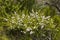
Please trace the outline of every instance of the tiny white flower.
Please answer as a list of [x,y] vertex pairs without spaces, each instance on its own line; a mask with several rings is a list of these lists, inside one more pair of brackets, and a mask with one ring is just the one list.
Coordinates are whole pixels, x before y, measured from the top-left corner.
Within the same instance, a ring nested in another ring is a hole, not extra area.
[[27,31],[31,31],[32,29],[33,28],[29,27],[25,30]]
[[37,15],[34,16],[38,19],[40,17]]
[[31,13],[30,12],[30,17],[31,15],[34,19],[35,18],[35,14]]
[[15,23],[15,21],[13,20],[10,22]]
[[55,31],[60,31],[58,29]]
[[46,25],[44,23],[40,23],[40,25]]
[[31,21],[30,23],[32,23]]
[[32,8],[32,13],[34,13],[34,10]]
[[16,14],[18,13],[14,12],[16,16]]
[[27,27],[27,24],[24,24],[25,27]]
[[49,16],[48,16],[44,19],[49,19],[51,17]]
[[16,17],[18,21],[20,18],[20,17],[17,13]]
[[30,34],[33,34],[34,32],[35,31],[31,31]]
[[47,36],[44,34],[42,34],[42,36]]
[[25,34],[26,34],[25,30],[24,33]]
[[41,22],[44,22],[45,20],[45,16],[41,16],[42,20]]
[[15,16],[11,17],[12,19],[16,17],[13,17]]
[[25,14],[22,14],[22,18],[26,17],[25,16]]
[[29,21],[28,23],[32,24],[30,23],[33,23]]
[[35,21],[34,18],[33,21]]
[[8,19],[6,18],[3,19],[6,21],[8,21]]
[[49,20],[51,19],[46,19]]
[[44,27],[44,25],[41,25],[41,29],[45,28]]
[[44,22],[43,18],[41,22]]
[[42,23],[37,23],[40,25]]
[[32,27],[35,29],[36,27],[37,26]]
[[22,30],[21,32],[23,32]]
[[45,19],[45,16],[41,16],[42,19]]
[[28,19],[30,19],[30,16],[28,16]]
[[32,13],[30,13],[30,16],[34,16],[34,14]]
[[20,19],[21,22],[24,20]]
[[38,22],[37,24],[39,24]]
[[20,26],[17,26],[17,28],[20,28]]
[[18,24],[19,23],[22,21],[18,20]]
[[38,13],[39,12],[36,12],[36,16]]

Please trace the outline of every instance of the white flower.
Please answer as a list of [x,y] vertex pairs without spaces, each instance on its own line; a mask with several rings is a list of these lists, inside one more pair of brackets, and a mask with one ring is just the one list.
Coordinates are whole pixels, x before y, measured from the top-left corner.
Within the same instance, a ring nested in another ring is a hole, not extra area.
[[59,31],[57,28],[56,31]]
[[41,25],[41,29],[43,29],[45,25],[44,23],[38,23]]
[[35,17],[38,19],[39,17],[36,13]]
[[30,31],[30,34],[33,34],[34,32],[35,31]]
[[38,27],[35,26],[32,28],[36,29]]
[[43,22],[44,22],[44,20],[40,21]]
[[42,23],[37,23],[40,25]]
[[35,14],[34,13],[30,13],[30,17],[31,15],[34,19],[35,18]]
[[13,20],[10,22],[15,23],[15,21]]
[[30,23],[32,23],[31,21]]
[[19,23],[22,21],[18,20],[18,24]]
[[44,19],[48,19],[52,16],[48,16]]
[[42,36],[47,36],[44,34],[42,34]]
[[45,16],[41,16],[42,20],[41,22],[44,22],[45,18]]
[[33,23],[29,21],[28,23],[32,24],[30,23]]
[[32,13],[30,13],[30,16],[36,16]]
[[27,27],[27,24],[24,24],[25,27]]
[[28,16],[28,19],[30,19],[30,16]]
[[34,10],[32,8],[32,13],[34,13]]
[[21,22],[23,22],[23,19],[20,19]]
[[3,19],[6,21],[8,21],[8,19],[6,18]]
[[38,13],[39,12],[36,12],[36,16]]
[[33,28],[29,27],[25,30],[27,31],[31,31],[32,29]]
[[31,21],[36,21],[34,19]]
[[18,20],[21,18],[17,17],[17,21]]
[[24,34],[27,34],[25,33],[27,32],[23,31]]
[[38,22],[37,25],[39,24]]
[[20,18],[20,17],[17,13],[16,18],[18,21]]
[[20,28],[20,26],[17,26],[17,28]]
[[25,16],[25,14],[22,14],[22,18],[26,17]]
[[38,23],[41,25],[46,25],[43,23]]
[[23,32],[22,30],[21,32]]
[[41,25],[41,29],[45,28],[44,27],[44,25]]
[[41,16],[42,19],[45,19],[45,16]]
[[16,17],[13,17],[15,16],[11,17],[12,19]]
[[16,16],[16,14],[18,13],[14,12]]

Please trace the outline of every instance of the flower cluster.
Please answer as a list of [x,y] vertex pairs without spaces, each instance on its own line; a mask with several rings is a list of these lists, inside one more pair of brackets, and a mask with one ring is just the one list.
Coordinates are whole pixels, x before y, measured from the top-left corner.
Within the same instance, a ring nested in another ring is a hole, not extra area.
[[[30,34],[35,33],[33,31],[30,30],[34,30],[34,29],[37,29],[40,26],[42,30],[45,26],[50,26],[51,25],[54,24],[52,23],[54,21],[51,19],[51,16],[40,15],[40,13],[32,11],[32,13],[30,13],[30,15],[22,13],[22,15],[20,15],[19,14],[15,12],[15,14],[12,14],[12,16],[10,18],[7,19],[5,17],[4,20],[8,21],[9,20],[10,26],[13,30],[16,26],[17,28],[21,28],[23,29],[26,30],[26,32],[23,33],[26,33],[27,31],[30,31]],[[49,24],[47,25],[47,24]],[[52,24],[51,24],[52,23]]]

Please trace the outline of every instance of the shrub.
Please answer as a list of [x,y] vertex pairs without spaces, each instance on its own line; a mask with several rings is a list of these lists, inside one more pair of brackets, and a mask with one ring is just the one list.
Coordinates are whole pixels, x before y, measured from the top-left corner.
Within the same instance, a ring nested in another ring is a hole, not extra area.
[[[0,31],[1,33],[0,34],[1,35],[0,38],[1,38],[1,40],[59,40],[59,38],[60,36],[59,36],[60,33],[59,31],[60,31],[60,16],[56,14],[57,12],[56,11],[55,8],[53,8],[49,6],[44,6],[44,7],[36,11],[34,11],[34,9],[31,7],[31,13],[29,9],[30,9],[29,6],[26,7],[26,5],[22,8],[22,6],[21,5],[26,4],[24,2],[28,1],[28,0],[26,0],[24,1],[24,0],[22,1],[22,3],[19,0],[18,1],[16,0],[16,2],[14,0],[11,0],[9,1],[9,0],[6,0],[4,1],[4,0],[2,0],[0,1],[1,3],[0,4],[1,4],[1,8],[0,9],[1,9],[1,12],[0,12]],[[21,7],[23,10],[20,10],[20,6],[21,6]],[[29,5],[29,3],[31,3],[29,0],[28,5]],[[23,8],[25,7],[26,9]],[[3,3],[3,2],[5,2]],[[33,4],[33,2],[32,3]],[[4,4],[2,5],[2,4]],[[17,5],[17,4],[19,4]],[[22,4],[20,5],[20,4]],[[13,1],[14,1],[14,2]],[[15,3],[14,3],[15,2]]]

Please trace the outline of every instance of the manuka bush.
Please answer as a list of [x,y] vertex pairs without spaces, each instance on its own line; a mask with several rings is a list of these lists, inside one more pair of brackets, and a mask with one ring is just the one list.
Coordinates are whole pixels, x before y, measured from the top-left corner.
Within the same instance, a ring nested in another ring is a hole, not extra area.
[[[0,12],[1,10],[0,15],[0,39],[3,40],[59,40],[60,38],[59,39],[60,35],[59,37],[60,31],[60,16],[56,14],[58,13],[56,12],[55,8],[49,6],[45,6],[42,8],[36,11],[35,12],[32,6],[30,10],[30,6],[29,8],[30,5],[28,5],[32,3],[33,4],[32,0],[31,2],[28,0],[24,0],[26,1],[22,0],[22,2],[19,0],[14,0],[16,1],[12,0],[8,1],[10,0],[0,0],[0,6],[1,4],[0,8]],[[29,4],[25,5],[25,2]],[[22,9],[24,10],[21,10]]]

